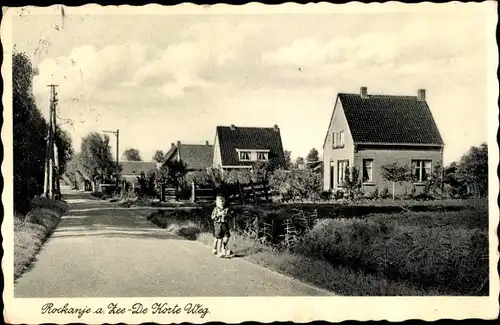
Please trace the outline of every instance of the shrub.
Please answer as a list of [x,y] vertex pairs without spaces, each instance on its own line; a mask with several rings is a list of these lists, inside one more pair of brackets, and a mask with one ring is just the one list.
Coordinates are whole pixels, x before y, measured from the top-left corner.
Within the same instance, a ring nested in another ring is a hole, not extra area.
[[[325,257],[330,263],[336,265],[341,264],[350,266],[357,269],[384,275],[390,279],[405,279],[426,287],[437,287],[448,292],[459,292],[463,294],[477,294],[477,290],[484,281],[488,279],[488,252],[487,233],[477,230],[459,229],[439,227],[430,228],[409,226],[402,226],[395,222],[370,220],[350,219],[335,219],[333,220],[321,220],[294,248],[295,252],[308,256],[313,255]],[[484,294],[486,286],[480,290]]]
[[280,194],[281,196],[295,200],[316,200],[319,198],[322,184],[321,180],[321,176],[310,169],[293,169],[289,171],[278,170],[273,173],[270,178],[270,186],[273,192]]
[[200,171],[191,171],[193,172],[189,172],[185,175],[185,179],[188,186],[190,186],[190,184],[194,182],[197,186],[202,187],[213,187],[214,183],[211,176],[208,172]]
[[384,187],[381,192],[380,194],[380,198],[385,199],[389,198],[390,197],[388,188],[386,187]]
[[323,200],[327,200],[325,201],[331,200],[332,194],[330,191],[322,191],[320,194],[320,198]]

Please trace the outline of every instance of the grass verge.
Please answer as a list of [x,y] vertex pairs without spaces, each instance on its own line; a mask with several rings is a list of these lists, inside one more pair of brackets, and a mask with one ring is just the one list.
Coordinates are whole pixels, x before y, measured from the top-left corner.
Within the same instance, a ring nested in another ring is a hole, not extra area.
[[[333,292],[339,295],[352,296],[433,296],[441,294],[438,290],[421,288],[407,281],[388,280],[384,275],[367,274],[362,271],[352,269],[346,266],[330,264],[327,260],[313,256],[308,257],[300,254],[294,254],[289,251],[280,250],[264,244],[245,235],[234,233],[231,238],[230,247],[234,254],[249,261],[301,281]],[[213,235],[204,228],[200,222],[174,219],[164,214],[156,213],[147,218],[154,224],[171,232],[190,240],[198,241],[209,246],[213,245]]]
[[67,208],[66,202],[36,198],[32,204],[33,208],[26,216],[18,215],[14,218],[14,279],[18,278],[27,270],[46,240],[57,225],[61,217]]

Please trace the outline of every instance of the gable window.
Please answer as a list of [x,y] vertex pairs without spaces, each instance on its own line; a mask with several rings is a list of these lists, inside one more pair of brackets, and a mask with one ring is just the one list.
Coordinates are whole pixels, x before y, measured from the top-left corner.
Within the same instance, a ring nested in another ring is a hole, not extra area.
[[268,159],[268,153],[266,152],[257,152],[257,160],[260,161],[267,161]]
[[339,132],[339,139],[338,143],[339,141],[338,145],[341,147],[345,146],[344,145],[344,131],[340,131],[342,132]]
[[337,144],[337,134],[336,132],[332,132],[332,148],[336,148]]
[[337,183],[338,185],[342,185],[345,182],[346,178],[346,169],[348,168],[349,164],[348,160],[341,160],[343,161],[338,161],[337,176]]
[[252,160],[250,158],[250,152],[248,151],[240,151],[239,153],[239,157],[240,161],[248,161]]
[[426,182],[428,179],[431,173],[431,160],[412,160],[412,172],[413,180],[416,182]]
[[370,183],[374,182],[373,181],[373,160],[371,159],[364,159],[363,162],[363,182]]

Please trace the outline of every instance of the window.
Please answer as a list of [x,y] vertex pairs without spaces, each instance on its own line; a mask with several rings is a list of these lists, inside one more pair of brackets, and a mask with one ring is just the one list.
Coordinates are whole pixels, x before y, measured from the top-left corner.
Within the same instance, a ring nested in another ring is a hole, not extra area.
[[266,152],[258,152],[257,155],[257,160],[262,161],[267,161],[268,159],[268,153]]
[[372,172],[373,168],[373,160],[371,159],[364,159],[363,162],[363,182],[372,183],[373,181],[373,176]]
[[331,162],[330,167],[330,189],[333,189],[334,187],[334,164],[335,163]]
[[338,161],[337,178],[337,183],[338,185],[342,185],[345,181],[346,175],[346,169],[348,168],[349,164],[347,160],[342,160],[344,161]]
[[412,175],[415,182],[423,182],[427,181],[431,173],[431,161],[429,160],[413,160],[412,163]]
[[338,137],[339,135],[338,146],[343,147],[344,145],[344,133],[342,130],[340,133],[339,131]]
[[239,159],[242,161],[250,161],[250,152],[246,151],[240,151],[239,154]]

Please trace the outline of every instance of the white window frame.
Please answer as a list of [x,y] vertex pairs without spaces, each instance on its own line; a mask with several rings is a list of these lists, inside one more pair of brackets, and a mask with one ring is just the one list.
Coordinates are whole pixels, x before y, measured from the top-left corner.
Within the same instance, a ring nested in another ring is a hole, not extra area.
[[[426,159],[413,159],[411,163],[411,172],[412,176],[416,176],[416,180],[414,180],[414,182],[419,183],[425,183],[432,173],[432,160]],[[425,180],[424,177],[424,169],[426,172],[427,177]]]
[[344,131],[340,131],[339,134],[339,147],[344,147],[345,143]]
[[[242,161],[251,161],[251,151],[240,151],[238,152],[239,160]],[[248,158],[249,159],[241,157],[245,154],[246,154]]]
[[[267,152],[259,151],[255,154],[257,154],[257,160],[260,161],[268,161],[268,155],[269,153]],[[261,155],[262,155],[262,157],[258,157]]]
[[[363,159],[363,163],[362,178],[363,183],[373,183],[373,168],[374,162],[373,164],[373,159]],[[368,174],[368,178],[365,179],[365,170],[367,170],[369,175]],[[369,165],[365,164],[368,163],[369,163]]]
[[344,182],[345,182],[346,174],[345,172],[348,167],[349,169],[349,161],[347,160],[339,160],[337,163],[337,182],[338,186],[343,186]]

